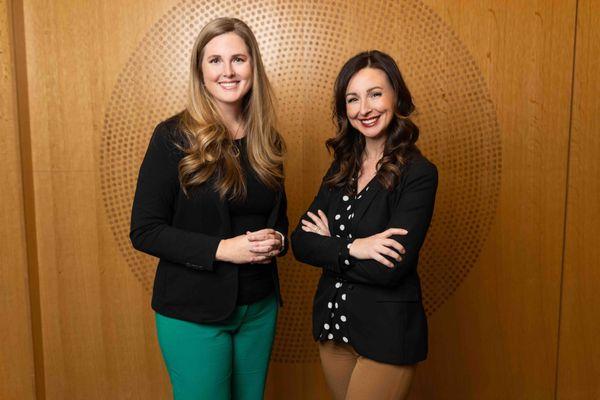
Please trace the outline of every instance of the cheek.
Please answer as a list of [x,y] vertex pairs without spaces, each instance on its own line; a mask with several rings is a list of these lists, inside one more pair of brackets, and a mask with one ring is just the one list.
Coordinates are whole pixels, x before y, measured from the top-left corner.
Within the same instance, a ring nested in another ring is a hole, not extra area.
[[382,97],[378,97],[380,98],[373,99],[371,103],[373,109],[374,109],[381,113],[388,111],[389,109],[390,104],[388,100]]
[[360,131],[361,127],[360,122],[354,117],[349,114],[347,114],[347,118],[351,126]]
[[389,113],[393,113],[394,107],[394,100],[392,99],[385,99],[384,104],[385,111],[388,111]]
[[360,107],[359,107],[354,103],[346,103],[346,112],[347,116],[350,120],[351,121],[356,118],[357,115],[359,111]]
[[217,86],[217,82],[214,76],[214,74],[211,75],[209,71],[203,71],[203,77],[202,79],[205,89],[210,95],[214,96],[218,94]]
[[204,84],[208,86],[212,83],[215,83],[219,75],[214,70],[214,68],[210,68],[210,66],[204,65],[203,64],[202,71],[202,75]]
[[239,74],[241,78],[245,80],[245,88],[244,93],[246,93],[252,88],[253,84],[253,72],[251,68],[247,68],[249,69],[245,69]]
[[247,80],[252,80],[253,74],[252,66],[249,64],[243,64],[238,70],[238,75],[244,79]]

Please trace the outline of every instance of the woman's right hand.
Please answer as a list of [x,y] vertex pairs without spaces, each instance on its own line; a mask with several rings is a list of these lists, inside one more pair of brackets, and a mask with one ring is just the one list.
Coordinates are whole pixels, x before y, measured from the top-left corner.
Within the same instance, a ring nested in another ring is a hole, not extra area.
[[393,268],[394,264],[383,256],[387,256],[398,261],[402,260],[400,254],[404,254],[405,250],[403,246],[395,240],[389,237],[396,235],[405,235],[409,232],[400,228],[390,228],[383,232],[364,238],[355,239],[352,243],[349,249],[350,256],[359,259],[371,259],[375,260],[389,268]]
[[279,253],[279,251],[273,251],[265,253],[252,252],[256,244],[250,241],[248,235],[244,234],[228,239],[224,239],[219,242],[216,254],[216,260],[228,262],[236,264],[257,263],[264,263],[275,255]]

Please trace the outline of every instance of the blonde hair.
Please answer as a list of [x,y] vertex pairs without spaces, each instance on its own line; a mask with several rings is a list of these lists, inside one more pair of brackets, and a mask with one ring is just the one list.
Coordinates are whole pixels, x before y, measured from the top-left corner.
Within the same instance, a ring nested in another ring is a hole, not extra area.
[[283,156],[285,152],[285,144],[275,125],[274,96],[264,68],[256,39],[249,27],[241,20],[234,18],[218,18],[206,24],[197,37],[192,50],[188,91],[188,105],[181,115],[180,126],[185,138],[185,144],[179,147],[187,154],[179,162],[179,178],[182,189],[187,195],[190,188],[206,182],[215,175],[214,185],[221,198],[240,199],[245,198],[247,191],[241,166],[235,154],[233,140],[219,113],[214,100],[203,84],[202,63],[205,45],[213,38],[232,31],[243,39],[249,51],[253,70],[252,86],[242,101],[242,110],[243,128],[246,132],[248,159],[251,166],[260,180],[271,189],[278,190],[283,185]]

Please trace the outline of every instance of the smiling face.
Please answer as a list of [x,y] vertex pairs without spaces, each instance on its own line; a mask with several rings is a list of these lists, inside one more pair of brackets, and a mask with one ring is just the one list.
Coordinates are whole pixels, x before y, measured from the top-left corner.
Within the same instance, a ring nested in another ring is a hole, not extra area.
[[207,90],[213,97],[218,105],[239,105],[252,86],[253,70],[252,60],[248,49],[243,39],[233,31],[215,37],[209,41],[203,49],[202,70],[203,82]]
[[360,70],[352,76],[347,86],[345,95],[346,113],[350,124],[367,138],[376,139],[386,134],[386,129],[392,119],[394,114],[395,94],[386,74],[382,70],[374,68],[367,67]]

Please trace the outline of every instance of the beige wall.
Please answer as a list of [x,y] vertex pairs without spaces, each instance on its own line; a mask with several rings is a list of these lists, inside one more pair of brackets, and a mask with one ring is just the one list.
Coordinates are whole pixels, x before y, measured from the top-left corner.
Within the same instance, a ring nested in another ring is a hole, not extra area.
[[[331,133],[328,107],[335,73],[346,58],[361,49],[379,47],[397,58],[416,99],[423,151],[440,167],[440,190],[432,231],[424,250],[422,273],[430,324],[430,358],[419,367],[412,399],[553,399],[599,397],[600,349],[595,339],[600,331],[597,269],[600,259],[597,243],[600,199],[598,69],[598,2],[583,0],[531,2],[430,1],[312,2],[298,0],[250,2],[104,1],[22,1],[2,2],[0,33],[2,168],[7,171],[2,198],[0,309],[9,329],[3,329],[0,369],[0,398],[70,399],[169,399],[168,379],[158,350],[149,299],[154,260],[135,253],[127,243],[126,224],[136,171],[152,126],[181,106],[189,39],[205,19],[219,15],[236,15],[248,21],[256,33],[280,103],[281,129],[290,148],[286,167],[290,222],[294,223],[311,199],[329,160],[322,143]],[[318,272],[294,261],[290,254],[281,265],[286,307],[282,310],[267,392],[268,399],[319,399],[328,397],[309,332],[311,297]]]

